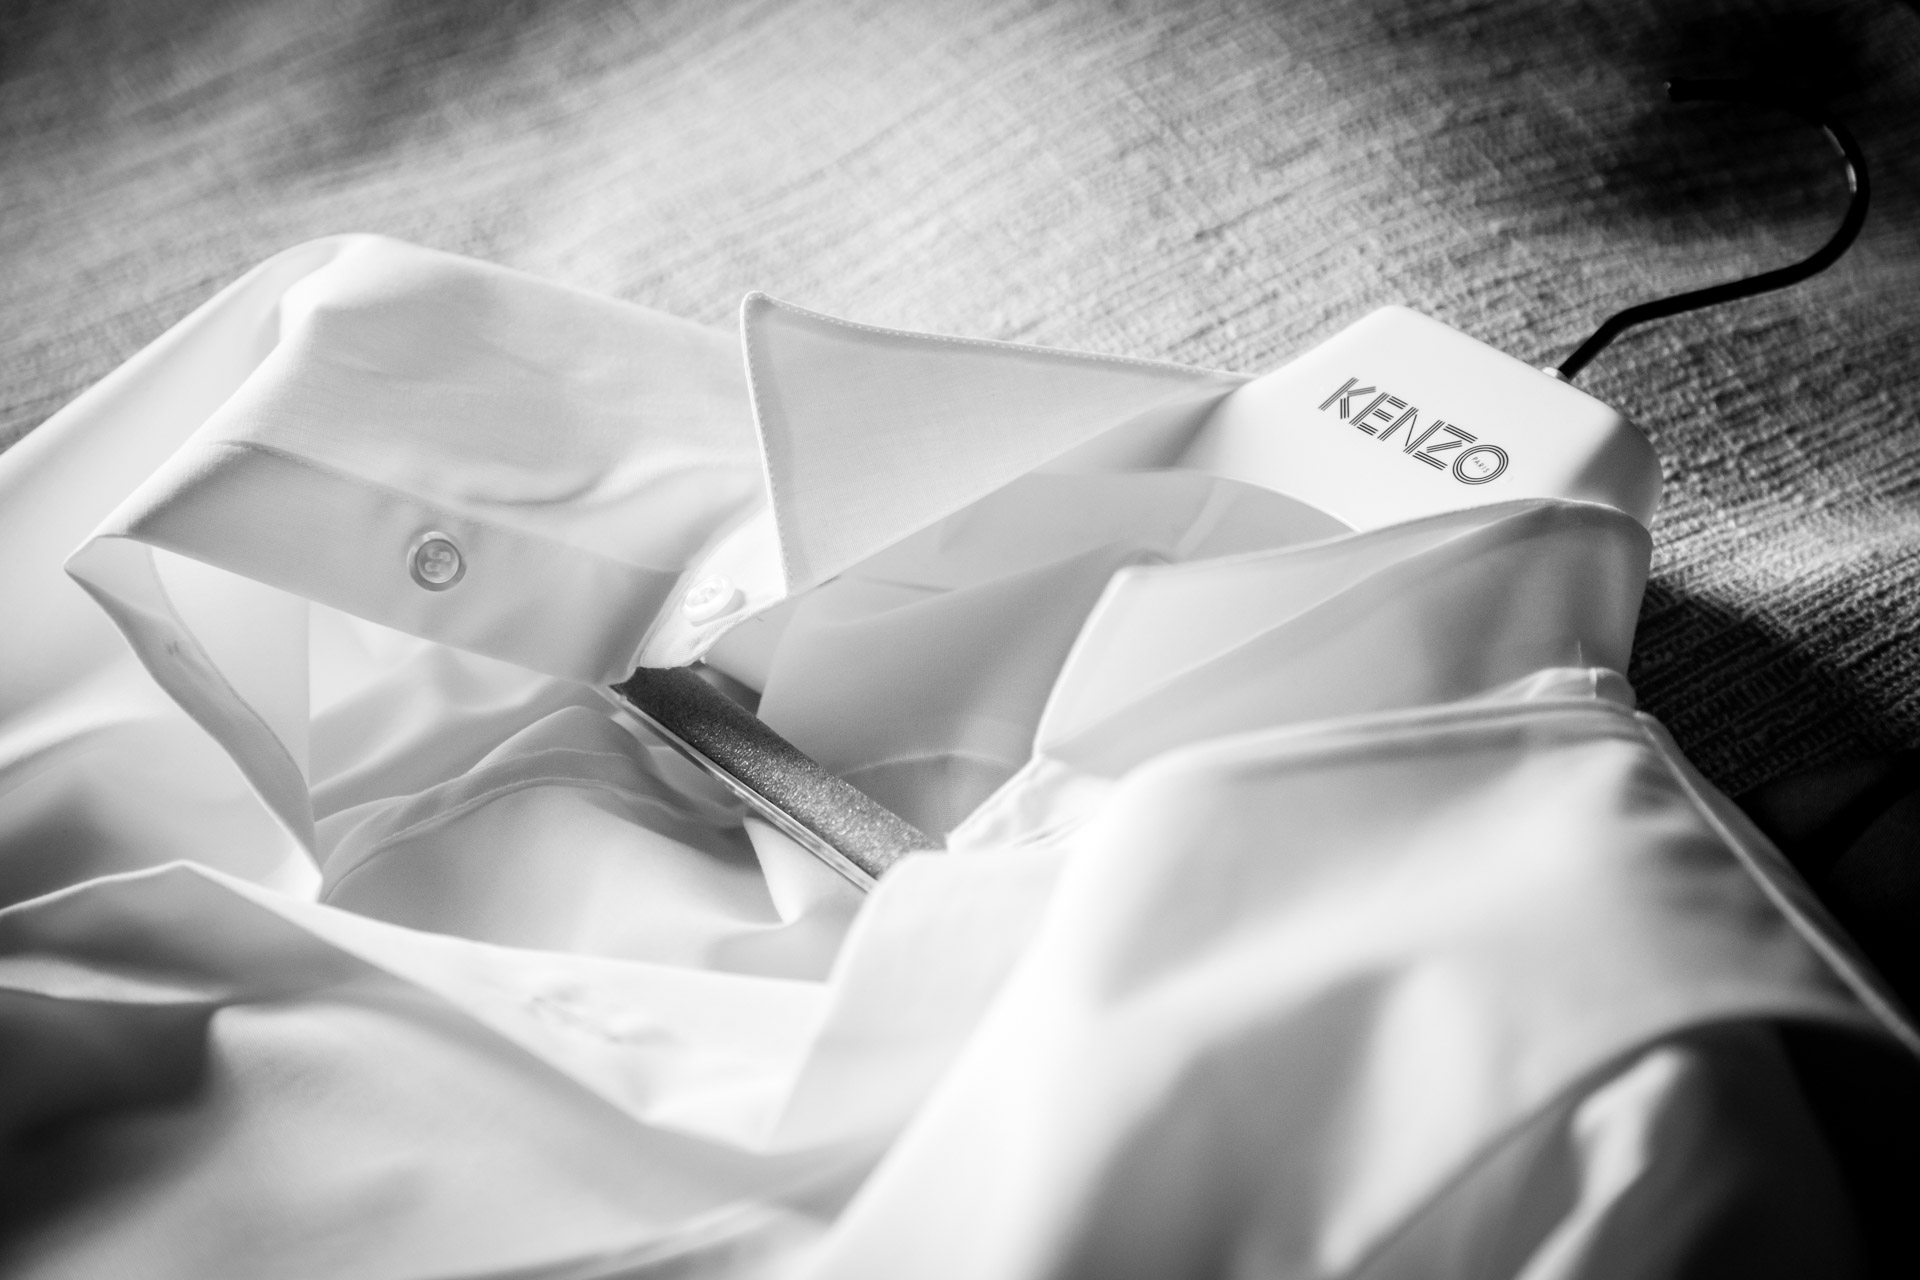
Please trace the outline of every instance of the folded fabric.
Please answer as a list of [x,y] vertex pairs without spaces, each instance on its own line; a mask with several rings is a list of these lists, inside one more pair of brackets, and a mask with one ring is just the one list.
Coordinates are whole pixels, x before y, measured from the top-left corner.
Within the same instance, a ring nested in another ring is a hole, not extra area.
[[[1471,486],[1409,520],[1356,522],[1315,503],[1313,476],[1245,478],[1195,452],[1210,424],[1257,407],[1260,381],[1216,371],[870,329],[750,297],[739,338],[388,240],[347,236],[263,263],[0,459],[0,858],[0,1028],[7,1042],[11,1273],[185,1276],[718,1276],[1659,1275],[1710,1249],[1753,1274],[1843,1272],[1857,1246],[1837,1177],[1769,1025],[1804,1020],[1919,1049],[1919,1038],[1767,844],[1634,708],[1623,676],[1649,550],[1633,506]],[[629,722],[597,690],[630,668],[703,658],[751,688],[769,724],[949,844],[907,857],[864,899]]]

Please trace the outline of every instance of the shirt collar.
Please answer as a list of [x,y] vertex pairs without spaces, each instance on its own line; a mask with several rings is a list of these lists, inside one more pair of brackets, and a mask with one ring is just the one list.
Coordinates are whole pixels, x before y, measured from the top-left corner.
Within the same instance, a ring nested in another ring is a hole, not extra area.
[[1124,456],[1102,459],[1109,466],[1160,464],[1211,406],[1247,380],[1240,375],[1165,363],[872,327],[826,316],[755,293],[744,299],[740,314],[741,342],[766,487],[766,518],[754,520],[688,573],[687,588],[722,579],[742,593],[733,613],[702,622],[672,609],[661,614],[638,657],[642,665],[675,665],[694,658],[735,620],[813,587],[1031,471],[1056,463],[1092,442],[1114,437]]
[[[257,271],[155,344],[193,386],[169,389],[209,406],[198,432],[105,519],[68,569],[103,604],[158,682],[230,749],[291,830],[306,831],[304,673],[278,672],[245,635],[226,636],[235,617],[287,621],[309,599],[414,635],[576,681],[607,683],[632,667],[691,662],[732,625],[824,581],[1033,470],[1124,470],[1175,465],[1197,426],[1249,379],[1222,371],[855,325],[752,294],[743,304],[739,340],[668,316],[539,281],[504,269],[375,237],[350,237],[293,254],[304,271]],[[233,581],[214,608],[199,611],[168,583],[168,558],[227,571]],[[452,582],[422,580],[422,547],[459,561]]]

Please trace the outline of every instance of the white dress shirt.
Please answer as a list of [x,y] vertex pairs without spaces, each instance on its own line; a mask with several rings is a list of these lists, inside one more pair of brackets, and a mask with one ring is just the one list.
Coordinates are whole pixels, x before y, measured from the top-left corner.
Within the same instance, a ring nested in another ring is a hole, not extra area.
[[[1649,552],[1640,497],[1450,488],[1402,519],[1358,518],[1325,494],[1323,469],[1249,482],[1203,445],[1262,384],[1219,371],[876,330],[749,297],[738,337],[394,241],[349,236],[289,249],[224,291],[0,459],[0,1015],[12,1052],[4,1111],[32,1197],[0,1262],[20,1276],[1491,1276],[1665,1276],[1753,1203],[1784,1204],[1748,1243],[1782,1276],[1843,1270],[1853,1246],[1835,1174],[1767,1024],[1808,1019],[1920,1044],[1765,842],[1634,706],[1623,676]],[[622,717],[599,690],[632,668],[705,659],[759,691],[761,717],[824,764],[949,843],[907,858],[863,898]]]

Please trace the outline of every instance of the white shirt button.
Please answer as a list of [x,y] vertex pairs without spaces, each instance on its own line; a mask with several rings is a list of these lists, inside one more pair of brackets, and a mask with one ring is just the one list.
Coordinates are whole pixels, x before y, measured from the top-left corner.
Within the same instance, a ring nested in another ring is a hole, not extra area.
[[739,601],[740,594],[730,580],[724,577],[715,576],[704,579],[688,590],[682,601],[682,609],[689,622],[701,624],[715,620],[733,611]]
[[429,531],[416,538],[408,554],[409,574],[419,586],[432,591],[442,591],[450,588],[462,579],[466,567],[464,558],[458,546],[450,536],[437,531]]

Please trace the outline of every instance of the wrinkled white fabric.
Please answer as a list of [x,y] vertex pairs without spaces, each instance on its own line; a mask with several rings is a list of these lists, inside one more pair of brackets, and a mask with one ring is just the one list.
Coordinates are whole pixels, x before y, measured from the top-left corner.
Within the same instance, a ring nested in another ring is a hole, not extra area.
[[[1648,555],[1645,529],[1612,507],[1531,496],[1356,531],[1270,488],[1180,466],[1184,444],[1245,380],[1237,375],[872,330],[750,298],[741,340],[462,260],[364,237],[309,244],[264,263],[0,460],[0,1014],[11,1221],[0,1263],[18,1276],[1608,1276],[1665,1274],[1730,1216],[1767,1203],[1751,1274],[1842,1274],[1853,1246],[1835,1175],[1767,1026],[1803,1018],[1917,1043],[1766,845],[1632,706],[1623,671]],[[907,857],[864,899],[614,712],[595,687],[633,663],[704,654],[761,692],[760,714],[820,761],[949,840],[948,852]],[[406,552],[424,529],[456,539],[467,573],[444,593],[410,580]],[[702,622],[678,606],[689,585],[719,575],[739,593],[732,615]]]

